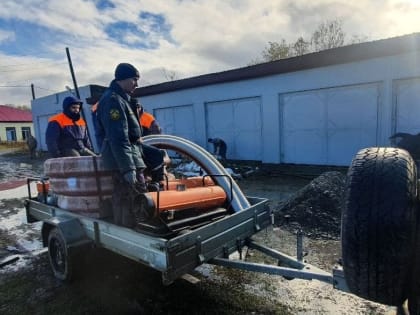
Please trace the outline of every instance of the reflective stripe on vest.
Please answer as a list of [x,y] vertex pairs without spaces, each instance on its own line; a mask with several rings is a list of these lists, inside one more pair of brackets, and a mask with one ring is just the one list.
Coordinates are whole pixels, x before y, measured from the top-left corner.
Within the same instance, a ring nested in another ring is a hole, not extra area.
[[75,121],[74,121],[67,116],[63,113],[61,113],[51,117],[48,121],[51,122],[51,121],[55,121],[59,124],[61,128],[63,128],[67,126],[71,126],[75,125],[80,126],[86,126],[86,125],[85,121],[81,118],[79,120]]

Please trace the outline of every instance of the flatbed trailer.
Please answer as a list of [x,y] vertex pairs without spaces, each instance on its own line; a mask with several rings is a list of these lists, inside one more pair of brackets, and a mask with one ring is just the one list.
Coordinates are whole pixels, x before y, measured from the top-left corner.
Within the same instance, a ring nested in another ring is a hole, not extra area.
[[[296,257],[292,257],[278,251],[255,242],[252,237],[257,233],[272,226],[274,222],[274,216],[267,199],[244,196],[241,190],[218,161],[204,149],[185,139],[172,136],[145,136],[145,142],[160,148],[174,150],[187,156],[198,163],[219,187],[225,191],[227,200],[223,214],[209,217],[197,224],[188,224],[169,234],[160,234],[155,231],[137,227],[131,228],[115,225],[110,218],[92,218],[73,211],[66,210],[48,201],[47,197],[34,196],[31,190],[31,182],[39,179],[28,179],[28,198],[25,202],[26,213],[28,222],[43,221],[41,232],[43,245],[48,248],[49,260],[55,276],[62,280],[71,280],[83,259],[79,258],[96,247],[105,249],[133,260],[161,272],[163,283],[167,285],[184,275],[190,273],[199,266],[206,263],[251,271],[283,276],[287,279],[297,278],[310,280],[314,279],[328,283],[341,290],[348,291],[342,270],[339,266],[331,272],[324,271],[303,261],[302,248],[302,234],[298,232]],[[272,265],[243,261],[242,251],[246,248],[251,248],[277,260],[277,265]],[[239,259],[231,259],[234,252],[239,252]],[[218,214],[217,208],[214,213]]]
[[[338,289],[378,303],[397,306],[399,313],[406,309],[413,315],[420,315],[420,205],[418,173],[416,163],[407,151],[394,148],[368,148],[360,150],[354,158],[348,172],[342,210],[341,237],[343,267],[338,266],[330,273],[304,262],[302,258],[302,235],[298,232],[296,257],[291,257],[283,253],[254,242],[252,236],[273,224],[273,214],[266,199],[244,196],[234,181],[214,159],[202,148],[184,139],[167,135],[146,137],[149,144],[166,149],[175,149],[197,161],[203,163],[203,168],[226,193],[227,201],[223,215],[214,217],[191,228],[178,229],[173,234],[160,236],[149,231],[128,228],[116,225],[108,220],[91,218],[49,204],[47,198],[32,197],[30,182],[28,178],[28,198],[25,203],[28,222],[43,221],[42,232],[43,245],[47,246],[51,265],[56,278],[69,281],[81,254],[95,247],[101,247],[146,265],[161,272],[163,283],[168,284],[205,263],[282,276],[288,279],[314,279],[328,283]],[[277,266],[243,261],[241,253],[245,247],[254,249],[277,260]],[[238,251],[240,259],[232,260],[231,254]]]
[[[87,217],[40,202],[36,197],[31,197],[25,201],[27,218],[29,223],[43,221],[41,232],[43,245],[48,248],[51,265],[56,277],[63,280],[69,280],[70,273],[74,268],[80,253],[95,247],[103,248],[148,266],[162,273],[162,280],[164,284],[169,284],[181,276],[191,272],[200,265],[207,263],[241,269],[285,276],[289,278],[315,279],[329,283],[340,289],[345,289],[345,283],[341,272],[338,268],[331,274],[287,255],[259,244],[252,240],[252,236],[262,230],[271,226],[272,222],[272,213],[267,204],[268,200],[249,196],[251,207],[191,231],[187,231],[169,239],[150,235],[103,220]],[[279,264],[275,266],[248,262],[241,260],[232,261],[228,256],[237,251],[241,253],[244,247],[253,248],[278,260]]]

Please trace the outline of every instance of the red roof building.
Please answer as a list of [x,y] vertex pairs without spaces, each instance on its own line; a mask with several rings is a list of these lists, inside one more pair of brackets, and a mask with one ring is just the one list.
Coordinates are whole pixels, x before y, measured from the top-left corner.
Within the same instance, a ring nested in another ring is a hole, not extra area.
[[0,105],[0,123],[3,122],[32,122],[32,115],[31,111],[27,110],[24,110],[9,106],[4,105]]
[[0,142],[8,142],[25,141],[31,133],[33,135],[32,112],[28,110],[24,110],[13,107],[12,106],[0,105]]

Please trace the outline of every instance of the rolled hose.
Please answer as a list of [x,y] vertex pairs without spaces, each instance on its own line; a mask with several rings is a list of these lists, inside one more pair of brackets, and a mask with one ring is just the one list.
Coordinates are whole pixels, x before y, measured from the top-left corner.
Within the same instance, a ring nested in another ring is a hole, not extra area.
[[[230,175],[214,156],[200,146],[186,139],[180,137],[169,135],[150,135],[142,138],[144,143],[146,144],[155,146],[159,148],[174,150],[187,156],[193,160],[209,174],[216,175],[224,175],[222,176],[215,176],[214,180],[217,185],[221,186],[226,193],[228,199],[231,204],[234,211],[237,212],[249,208],[251,205],[239,187]],[[232,196],[230,193],[232,187]]]

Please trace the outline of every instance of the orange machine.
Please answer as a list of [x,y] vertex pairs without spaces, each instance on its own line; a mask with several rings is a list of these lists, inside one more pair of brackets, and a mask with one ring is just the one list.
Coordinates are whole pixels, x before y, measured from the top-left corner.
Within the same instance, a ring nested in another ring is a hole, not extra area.
[[149,214],[154,213],[154,217],[159,213],[167,211],[178,211],[188,209],[202,209],[202,210],[214,208],[222,206],[226,200],[226,192],[219,186],[213,186],[188,188],[184,186],[177,186],[183,189],[155,192],[150,192],[143,194],[144,198],[142,202],[142,206]]
[[194,176],[196,177],[192,177],[180,179],[173,179],[163,183],[164,187],[162,187],[166,190],[176,190],[179,185],[185,185],[186,188],[202,187],[207,186],[214,186],[215,184],[211,177],[209,176],[202,177],[200,176]]
[[150,192],[139,195],[136,203],[138,208],[136,217],[137,227],[143,230],[161,234],[166,233],[170,233],[187,228],[198,227],[206,223],[222,218],[227,214],[228,208],[226,204],[227,198],[226,194],[222,187],[216,185],[204,187],[198,187],[188,188],[182,184],[178,184],[177,190],[169,190],[154,192]]

